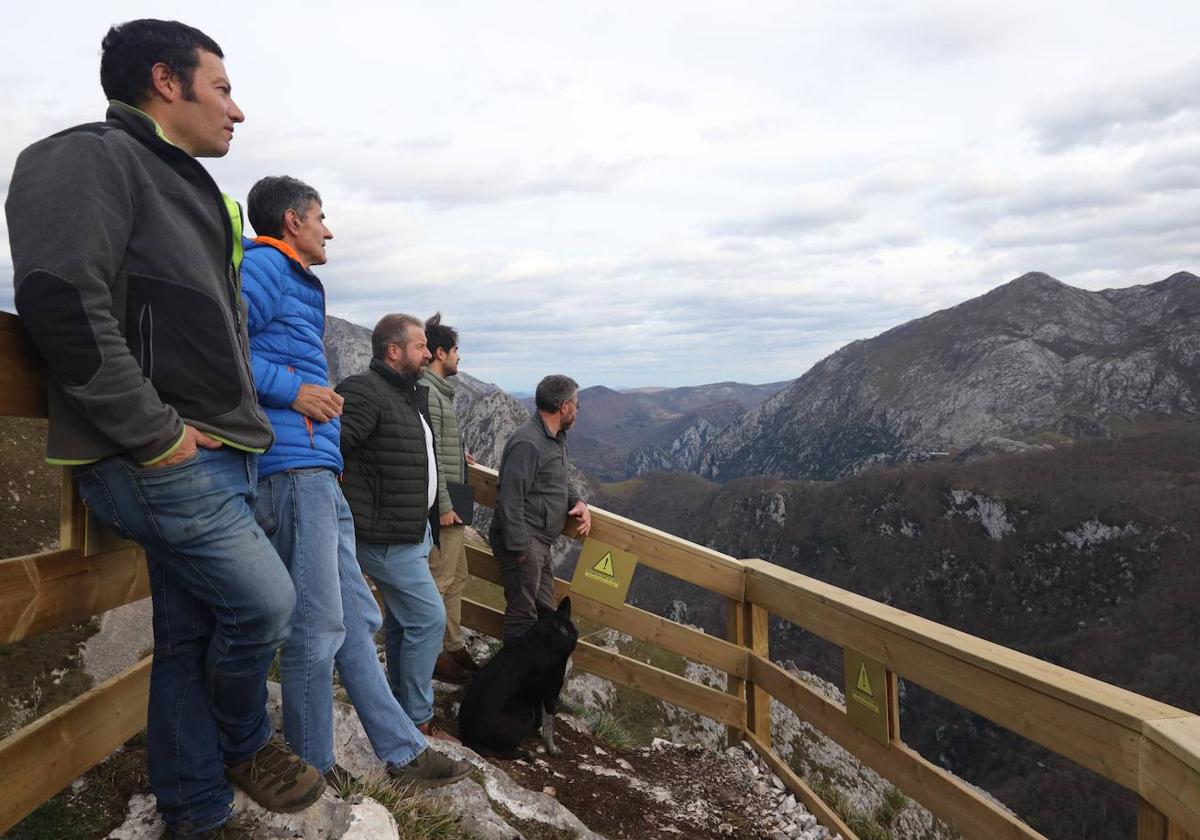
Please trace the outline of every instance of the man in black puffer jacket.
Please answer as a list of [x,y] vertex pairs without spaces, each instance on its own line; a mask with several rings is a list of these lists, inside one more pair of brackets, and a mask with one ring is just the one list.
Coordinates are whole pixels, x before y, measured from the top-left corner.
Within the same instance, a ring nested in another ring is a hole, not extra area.
[[408,314],[390,314],[381,319],[372,333],[372,360],[367,372],[346,378],[336,390],[345,400],[341,422],[341,449],[345,464],[343,491],[353,513],[359,565],[377,584],[386,604],[384,627],[388,677],[393,693],[418,728],[427,736],[449,738],[438,730],[433,719],[432,676],[445,627],[445,607],[429,568],[428,558],[436,525],[437,472],[433,434],[428,419],[428,390],[416,387],[422,368],[430,359],[422,321]]

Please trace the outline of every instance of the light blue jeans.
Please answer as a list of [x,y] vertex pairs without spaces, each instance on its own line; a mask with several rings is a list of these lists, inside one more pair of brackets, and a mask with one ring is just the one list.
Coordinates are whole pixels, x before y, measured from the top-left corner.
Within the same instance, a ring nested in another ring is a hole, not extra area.
[[374,638],[381,625],[381,613],[355,558],[355,541],[351,512],[331,469],[289,469],[259,481],[256,517],[288,568],[297,595],[291,635],[280,651],[284,735],[293,750],[324,773],[333,766],[333,672],[335,666],[377,756],[386,764],[404,766],[426,748],[426,741],[392,694],[377,655]]
[[294,600],[293,584],[255,520],[253,507],[257,476],[257,456],[225,446],[214,450],[199,449],[194,457],[173,466],[146,469],[118,455],[74,469],[81,496],[100,521],[144,546],[153,608],[154,657],[151,671],[146,743],[150,785],[166,824],[180,837],[198,835],[228,820],[234,796],[224,768],[251,756],[270,738],[271,728],[266,709],[266,678],[277,649],[287,639]]
[[394,694],[413,722],[421,726],[433,717],[432,674],[441,649],[445,623],[445,606],[429,568],[428,557],[432,542],[428,525],[422,542],[414,544],[361,543],[358,548],[358,559],[363,571],[371,576],[382,594],[387,609],[384,624],[388,681]]

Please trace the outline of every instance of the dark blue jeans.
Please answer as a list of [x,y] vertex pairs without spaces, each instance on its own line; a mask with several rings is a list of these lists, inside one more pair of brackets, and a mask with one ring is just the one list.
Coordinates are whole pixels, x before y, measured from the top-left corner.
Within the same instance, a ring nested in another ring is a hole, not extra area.
[[233,791],[225,777],[225,764],[247,759],[269,739],[272,730],[266,711],[266,677],[277,648],[288,638],[295,593],[287,569],[254,519],[257,457],[228,447],[200,451],[194,458],[165,468],[143,468],[118,455],[76,469],[75,476],[83,499],[101,521],[142,545],[146,552],[153,608],[154,650],[147,727],[147,754],[151,787],[166,823],[182,837],[221,825],[232,811]]

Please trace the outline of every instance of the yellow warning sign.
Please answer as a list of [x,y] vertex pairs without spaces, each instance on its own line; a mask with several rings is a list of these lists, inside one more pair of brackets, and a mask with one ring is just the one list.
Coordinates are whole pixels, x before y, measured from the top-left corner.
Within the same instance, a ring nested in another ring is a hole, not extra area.
[[866,667],[866,662],[861,663],[858,679],[856,689],[870,697],[874,697]]
[[588,537],[584,542],[571,584],[571,591],[613,607],[623,606],[637,563],[636,556]]
[[846,692],[846,712],[852,723],[865,733],[881,743],[888,744],[890,739],[887,693],[888,678],[886,668],[883,664],[849,648],[844,648],[844,672]]
[[615,575],[613,564],[611,550],[604,553],[603,557],[592,567],[592,570],[607,578],[614,579]]

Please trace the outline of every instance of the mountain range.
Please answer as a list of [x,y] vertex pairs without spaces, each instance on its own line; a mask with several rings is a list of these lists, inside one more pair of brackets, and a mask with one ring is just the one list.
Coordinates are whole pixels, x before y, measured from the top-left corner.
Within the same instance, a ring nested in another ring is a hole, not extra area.
[[827,479],[849,475],[874,463],[921,459],[934,452],[1007,451],[1109,435],[1148,419],[1197,415],[1200,398],[1200,279],[1183,271],[1155,284],[1093,292],[1072,287],[1041,273],[1029,273],[982,296],[897,327],[871,339],[853,342],[821,361],[795,381],[711,438],[695,468],[701,475],[721,481],[751,475]]

